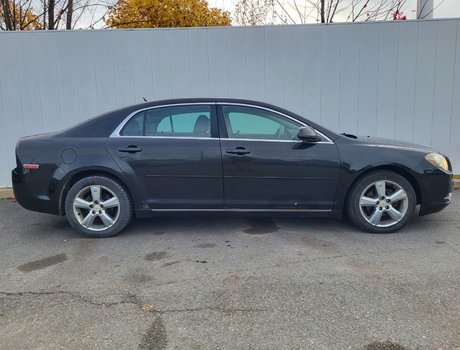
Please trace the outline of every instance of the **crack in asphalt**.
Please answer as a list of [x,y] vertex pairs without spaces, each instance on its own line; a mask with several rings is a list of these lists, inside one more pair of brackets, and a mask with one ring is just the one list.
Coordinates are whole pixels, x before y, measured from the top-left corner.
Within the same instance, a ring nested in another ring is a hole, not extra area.
[[[67,296],[95,306],[110,307],[126,304],[134,305],[142,309],[143,304],[138,300],[137,296],[128,296],[128,298],[117,302],[97,302],[91,299],[85,297],[79,294],[67,291],[36,291],[14,292],[10,292],[0,291],[0,295],[15,297],[38,296],[61,295]],[[245,308],[225,308],[214,306],[203,306],[205,307],[191,308],[158,310],[146,311],[155,314],[161,314],[191,312],[212,311],[216,311],[224,313],[251,312],[270,312],[273,310],[267,309]]]
[[137,298],[134,296],[128,296],[128,298],[117,302],[97,302],[91,299],[85,297],[79,294],[67,291],[36,291],[14,292],[8,292],[0,291],[0,295],[10,296],[14,297],[31,296],[36,296],[59,295],[63,295],[68,296],[81,301],[92,305],[99,306],[109,307],[124,304],[130,304],[140,306],[139,302],[133,299]]
[[206,307],[194,308],[175,309],[165,310],[161,310],[155,311],[160,314],[174,313],[191,312],[212,311],[216,311],[224,313],[230,313],[245,312],[249,313],[254,312],[270,312],[273,310],[269,309],[246,308],[227,308],[208,306],[204,306]]
[[[403,248],[373,251],[357,252],[359,253],[326,256],[324,257],[308,258],[276,264],[260,266],[244,269],[232,270],[232,273],[238,273],[255,271],[274,268],[300,264],[305,263],[324,260],[333,260],[343,258],[364,256],[371,255],[375,255],[389,253],[394,252],[416,250],[421,249],[427,247],[409,247],[407,248]],[[190,281],[194,280],[207,279],[210,277],[209,276],[201,278],[197,277],[186,279],[182,279],[174,281],[168,281],[163,283],[155,284],[154,287],[159,287],[167,285],[181,283]],[[224,275],[228,275],[228,271],[219,273],[213,274],[212,273],[212,277],[216,277]],[[453,243],[449,243],[452,249],[457,252],[455,248],[460,245]],[[433,246],[429,246],[432,248],[437,249],[435,248],[441,249],[441,247]]]

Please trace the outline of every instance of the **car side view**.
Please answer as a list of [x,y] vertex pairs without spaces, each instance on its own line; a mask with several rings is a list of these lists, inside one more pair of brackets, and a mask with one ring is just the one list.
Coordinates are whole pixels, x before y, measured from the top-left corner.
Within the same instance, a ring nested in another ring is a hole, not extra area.
[[103,114],[64,131],[26,137],[19,140],[16,149],[17,166],[12,172],[13,191],[19,204],[29,210],[66,216],[73,228],[86,237],[109,237],[120,233],[133,218],[184,212],[229,212],[247,215],[291,215],[339,218],[346,214],[355,225],[366,232],[377,233],[394,232],[406,225],[420,204],[419,214],[424,215],[440,211],[451,202],[453,186],[452,166],[446,156],[429,148],[403,142],[335,133],[294,113],[266,103],[235,99],[195,99],[156,101],[133,106]]

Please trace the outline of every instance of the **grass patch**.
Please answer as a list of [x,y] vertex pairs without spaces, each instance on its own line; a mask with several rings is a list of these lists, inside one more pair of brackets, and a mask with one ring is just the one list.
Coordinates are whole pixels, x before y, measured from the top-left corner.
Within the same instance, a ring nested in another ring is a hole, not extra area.
[[0,188],[0,199],[10,199],[14,198],[14,195],[12,189],[8,188]]

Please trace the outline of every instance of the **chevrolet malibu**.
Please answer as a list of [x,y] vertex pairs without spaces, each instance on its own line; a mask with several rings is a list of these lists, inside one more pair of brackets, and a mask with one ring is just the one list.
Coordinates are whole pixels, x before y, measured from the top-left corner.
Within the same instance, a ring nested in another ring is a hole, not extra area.
[[453,187],[452,167],[447,156],[427,147],[395,141],[335,133],[299,115],[265,103],[234,99],[178,99],[145,103],[106,113],[64,131],[21,138],[16,147],[17,167],[11,172],[14,191],[18,203],[29,210],[66,216],[72,227],[86,237],[109,237],[120,233],[133,218],[181,212],[231,212],[246,216],[251,214],[272,215],[286,214],[338,218],[346,214],[355,225],[368,233],[391,233],[406,225],[419,205],[419,214],[424,215],[440,211],[451,202]]

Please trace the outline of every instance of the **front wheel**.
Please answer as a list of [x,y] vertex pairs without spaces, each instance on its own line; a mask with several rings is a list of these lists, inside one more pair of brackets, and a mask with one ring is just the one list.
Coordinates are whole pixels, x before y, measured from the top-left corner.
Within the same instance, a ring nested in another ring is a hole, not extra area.
[[132,218],[133,212],[131,200],[129,195],[123,186],[110,178],[103,176],[91,176],[82,179],[75,183],[70,189],[66,197],[65,206],[66,216],[71,226],[84,236],[97,238],[110,237],[119,233],[128,225]]
[[347,206],[347,212],[350,219],[354,224],[365,231],[373,233],[388,233],[397,231],[407,224],[415,210],[416,204],[416,197],[415,192],[411,184],[402,176],[396,173],[389,171],[383,170],[371,173],[359,179],[353,186],[348,197]]

